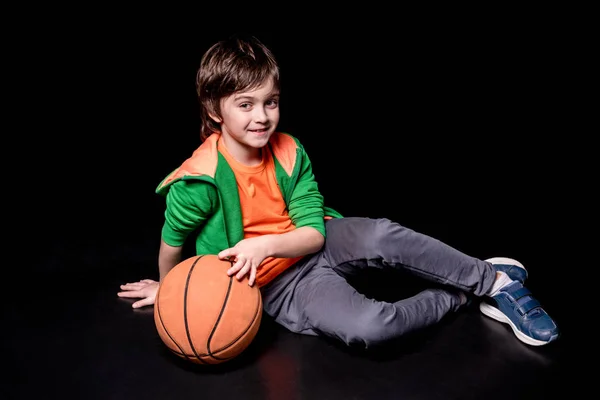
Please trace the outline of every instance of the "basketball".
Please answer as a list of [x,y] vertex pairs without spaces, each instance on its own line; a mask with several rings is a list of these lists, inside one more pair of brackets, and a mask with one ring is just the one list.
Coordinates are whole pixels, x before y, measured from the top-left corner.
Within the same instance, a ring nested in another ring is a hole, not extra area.
[[216,255],[201,255],[191,257],[177,264],[162,280],[155,299],[154,320],[159,336],[166,346],[176,355],[197,364],[219,364],[234,358],[243,352],[254,339],[258,331],[262,315],[262,299],[260,291],[256,285],[248,286],[248,276],[239,281],[234,275],[230,277],[225,272],[231,267],[232,262],[219,259]]

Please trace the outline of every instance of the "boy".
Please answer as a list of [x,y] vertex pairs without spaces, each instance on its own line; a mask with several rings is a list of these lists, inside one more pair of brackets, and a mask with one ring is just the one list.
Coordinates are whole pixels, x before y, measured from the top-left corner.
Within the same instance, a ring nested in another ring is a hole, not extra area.
[[[191,156],[160,183],[156,191],[167,199],[158,260],[160,281],[181,260],[183,243],[193,234],[197,254],[218,254],[219,258],[234,260],[227,274],[261,287],[265,312],[282,325],[296,333],[334,337],[347,344],[368,348],[436,323],[449,312],[458,310],[467,300],[467,294],[481,299],[480,308],[485,315],[510,325],[519,340],[536,347],[558,339],[558,327],[523,284],[528,272],[518,261],[507,258],[480,260],[464,254],[438,240],[411,230],[387,219],[348,218],[325,206],[312,171],[310,160],[301,143],[294,136],[276,131],[279,120],[279,67],[271,51],[255,38],[232,37],[212,46],[203,56],[197,76],[197,90],[201,107],[201,144]],[[369,268],[398,268],[435,283],[415,296],[391,303],[368,298],[352,287],[346,280]],[[134,308],[154,304],[159,282],[147,279],[122,285],[118,296],[141,299],[132,304]]]

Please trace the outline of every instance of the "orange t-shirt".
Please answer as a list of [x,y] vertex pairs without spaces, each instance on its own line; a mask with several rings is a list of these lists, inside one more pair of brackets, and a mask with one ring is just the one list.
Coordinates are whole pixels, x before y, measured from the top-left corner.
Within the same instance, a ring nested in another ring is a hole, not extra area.
[[[274,163],[271,153],[265,148],[262,152],[262,160],[260,164],[253,166],[246,166],[235,160],[227,150],[223,141],[218,141],[218,148],[229,164],[233,171],[236,178],[240,201],[243,224],[244,238],[251,238],[267,234],[279,234],[291,231],[295,228],[288,214],[286,205],[277,183]],[[256,284],[260,287],[265,285],[286,269],[304,257],[286,258],[267,257],[258,268],[256,278]]]

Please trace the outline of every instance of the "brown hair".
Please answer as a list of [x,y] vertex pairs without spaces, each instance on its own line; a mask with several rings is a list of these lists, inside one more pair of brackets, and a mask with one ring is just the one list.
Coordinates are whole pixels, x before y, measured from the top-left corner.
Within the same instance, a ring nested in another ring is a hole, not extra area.
[[201,141],[203,141],[213,133],[221,131],[219,124],[210,118],[209,113],[221,117],[220,103],[222,99],[240,91],[257,88],[269,78],[273,79],[274,87],[278,90],[280,85],[279,76],[279,66],[272,52],[254,36],[246,37],[234,35],[211,46],[202,57],[196,78],[196,87],[200,105],[201,129]]

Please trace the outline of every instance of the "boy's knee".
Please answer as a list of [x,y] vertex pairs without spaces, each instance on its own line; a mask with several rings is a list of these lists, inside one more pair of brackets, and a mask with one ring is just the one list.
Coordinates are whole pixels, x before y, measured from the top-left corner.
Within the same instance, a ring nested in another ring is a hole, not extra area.
[[395,334],[390,330],[391,326],[385,323],[386,318],[376,314],[365,314],[347,319],[335,327],[331,325],[331,320],[315,328],[322,333],[336,338],[344,342],[346,345],[357,348],[366,349],[380,345],[391,339]]
[[358,347],[366,349],[380,345],[384,343],[390,339],[390,335],[383,324],[375,322],[368,325],[354,326],[354,332],[350,333],[347,338],[347,342],[349,346]]

